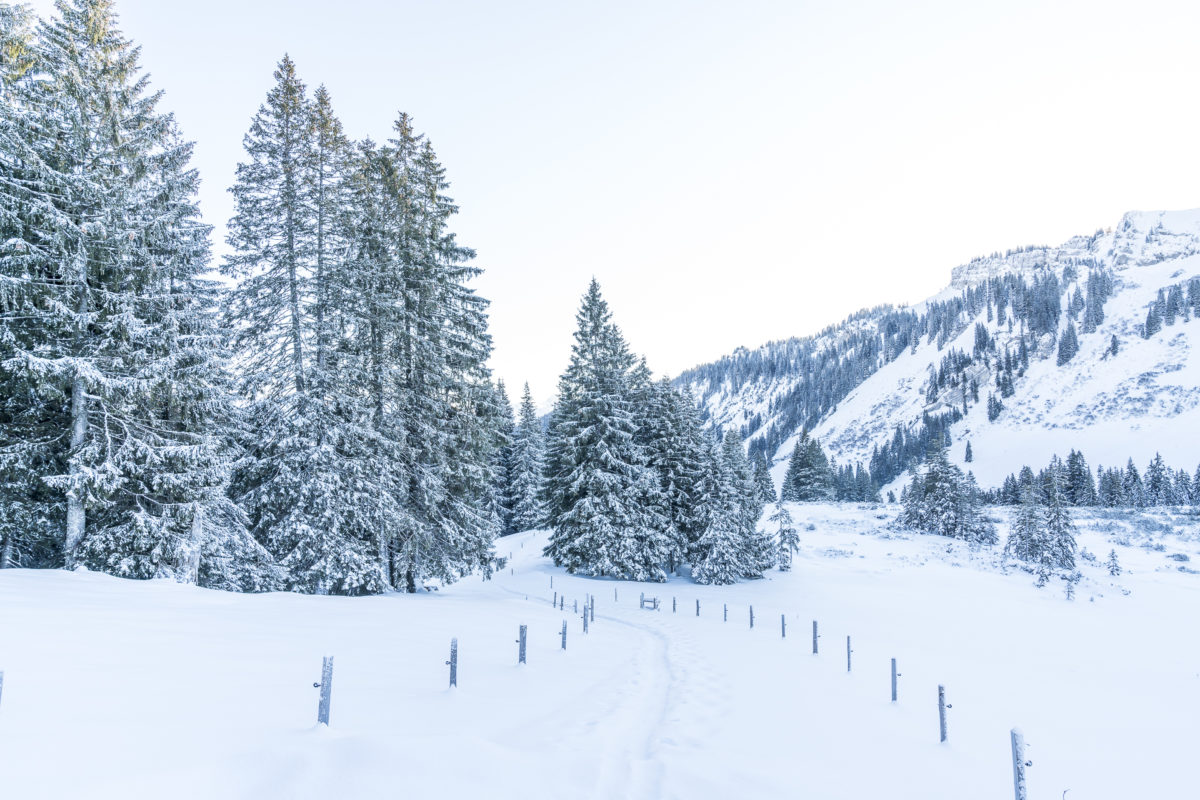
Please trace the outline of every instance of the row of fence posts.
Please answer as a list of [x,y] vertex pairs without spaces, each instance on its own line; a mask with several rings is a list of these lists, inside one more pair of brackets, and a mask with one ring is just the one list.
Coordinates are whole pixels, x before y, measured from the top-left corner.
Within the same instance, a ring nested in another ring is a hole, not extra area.
[[[1022,733],[1014,727],[1011,732],[1012,756],[1015,800],[1027,800],[1025,769],[1033,764],[1024,755],[1025,744]],[[333,656],[323,658],[321,681],[312,685],[321,689],[318,710],[318,723],[329,725]],[[938,684],[939,741],[945,743],[948,739],[947,710],[954,707],[946,702],[945,686]],[[444,663],[450,667],[449,683],[451,687],[457,687],[457,661],[458,645],[456,637],[451,639],[450,659]],[[585,599],[582,616],[583,632],[587,635],[590,621],[595,620],[595,595],[587,595]],[[518,664],[526,664],[527,626],[523,624],[519,626],[518,651]],[[890,661],[891,669],[891,702],[898,702],[898,678],[903,676],[897,669],[897,660],[893,657]],[[812,621],[812,654],[819,654],[819,627],[817,619]],[[846,636],[846,665],[848,674],[852,671],[852,656],[853,652],[851,636]],[[563,610],[565,606],[565,596],[555,592],[551,606]],[[567,650],[567,622],[564,618],[561,629],[561,650]],[[786,638],[787,632],[786,614],[781,614],[781,638]],[[754,612],[752,604],[749,608],[749,626],[754,628]],[[723,604],[723,621],[728,622],[728,604]],[[639,608],[647,607],[644,593],[639,598]],[[672,612],[677,613],[677,598],[672,596]],[[4,672],[0,671],[0,697],[2,697]],[[700,617],[701,609],[700,600],[696,599],[696,616]],[[573,612],[579,614],[578,599],[573,601]],[[654,598],[651,607],[657,611],[658,601]],[[614,602],[619,593],[614,586]]]

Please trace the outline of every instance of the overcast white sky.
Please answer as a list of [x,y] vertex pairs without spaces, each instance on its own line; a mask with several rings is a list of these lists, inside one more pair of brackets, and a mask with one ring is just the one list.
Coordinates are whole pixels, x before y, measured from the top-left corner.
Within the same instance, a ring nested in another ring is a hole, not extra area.
[[116,0],[123,29],[143,47],[143,63],[197,148],[204,214],[216,225],[219,254],[231,205],[227,193],[249,121],[271,84],[273,66],[286,50],[311,88],[324,81],[351,136],[384,139],[398,109],[409,111],[440,153],[462,210],[456,228],[488,273],[475,285],[492,302],[493,366],[515,399],[527,379],[541,405],[549,403],[569,352],[574,312],[590,277],[597,277],[628,339],[658,373],[672,374],[744,346],[814,331],[866,305],[919,301],[948,284],[950,268],[974,255],[1024,244],[1051,243],[1116,223],[1124,210],[1200,207],[1199,4],[1156,2],[723,2],[426,2],[279,0]]

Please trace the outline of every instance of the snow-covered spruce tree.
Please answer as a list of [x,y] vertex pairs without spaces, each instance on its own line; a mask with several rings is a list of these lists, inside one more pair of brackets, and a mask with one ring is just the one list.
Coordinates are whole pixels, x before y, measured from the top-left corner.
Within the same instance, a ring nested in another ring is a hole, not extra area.
[[661,498],[655,473],[648,465],[645,451],[635,440],[632,373],[636,365],[593,279],[576,315],[577,325],[570,363],[561,377],[547,441],[544,490],[549,524],[553,532],[544,553],[569,571],[644,580],[666,580],[664,568],[670,548],[667,532],[668,522],[653,496]]
[[499,523],[499,535],[509,535],[525,528],[515,528],[513,518],[513,509],[515,501],[513,485],[514,473],[514,436],[516,429],[516,421],[503,380],[497,382],[494,392],[498,422],[496,432],[499,444],[493,456],[493,471],[495,475],[492,504]]
[[1173,495],[1169,470],[1166,466],[1161,454],[1157,453],[1146,469],[1143,480],[1146,505],[1151,506],[1163,506],[1172,504]]
[[447,194],[445,172],[429,142],[414,132],[409,115],[399,114],[385,153],[391,165],[387,186],[395,252],[386,262],[388,281],[402,289],[398,302],[387,309],[375,304],[387,324],[381,334],[388,375],[383,387],[386,428],[402,433],[396,441],[405,448],[406,489],[402,521],[389,574],[411,592],[428,576],[449,582],[475,569],[490,571],[492,544],[499,522],[490,510],[489,496],[494,482],[494,450],[503,443],[494,431],[499,421],[486,362],[491,350],[485,301],[468,285],[482,270],[469,264],[475,252],[459,244],[448,226],[458,208]]
[[1079,348],[1077,335],[1073,321],[1068,321],[1065,329],[1058,339],[1057,362],[1058,366],[1062,366],[1069,362],[1076,354]]
[[801,435],[793,451],[783,485],[784,499],[793,502],[807,502],[832,500],[835,496],[834,476],[825,453],[819,442],[804,430]]
[[62,563],[63,528],[66,499],[62,491],[47,486],[42,478],[67,472],[68,448],[59,445],[64,431],[70,430],[69,395],[62,394],[70,378],[67,369],[37,369],[37,358],[59,362],[69,356],[72,314],[56,305],[68,299],[59,249],[55,244],[56,230],[67,221],[42,212],[38,198],[48,185],[66,179],[53,171],[54,162],[48,162],[51,142],[42,132],[53,128],[52,99],[42,78],[32,12],[23,5],[4,5],[0,7],[0,568],[19,566],[54,566]]
[[1045,536],[1040,498],[1035,490],[1027,488],[1022,490],[1019,504],[1016,509],[1008,537],[1003,551],[1005,558],[1011,558],[1030,564],[1039,564],[1043,561],[1041,555],[1044,549]]
[[766,458],[764,453],[760,450],[756,454],[752,461],[752,465],[756,484],[758,488],[760,498],[764,505],[777,502],[778,497]]
[[[207,264],[209,229],[200,223],[195,201],[197,176],[188,166],[192,147],[181,139],[170,116],[156,110],[160,97],[139,72],[138,49],[119,32],[110,1],[63,0],[33,38],[17,33],[7,9],[4,82],[6,124],[2,144],[4,225],[20,224],[4,238],[4,326],[1,382],[22,390],[5,410],[15,424],[4,431],[24,438],[23,473],[5,476],[5,490],[19,486],[28,492],[4,517],[62,526],[61,553],[67,564],[80,563],[133,577],[171,576],[183,580],[253,589],[273,587],[273,570],[223,493],[227,475],[226,432],[230,409],[225,388],[224,345],[213,316],[217,287],[201,278]],[[233,552],[246,559],[241,573],[226,563]],[[38,484],[61,493],[55,501]],[[51,419],[59,426],[53,437],[47,436]]]
[[775,565],[776,552],[771,538],[759,532],[757,527],[764,507],[752,467],[746,457],[743,443],[740,435],[733,431],[727,431],[721,447],[722,473],[725,479],[726,505],[730,513],[735,515],[737,527],[742,532],[744,577],[761,577],[764,572]]
[[518,531],[532,530],[541,527],[546,519],[541,497],[541,486],[544,461],[544,436],[528,384],[525,383],[517,421],[513,436],[509,492],[512,503],[512,527]]
[[223,270],[238,282],[227,311],[238,338],[241,390],[250,401],[243,441],[246,455],[232,485],[234,496],[248,514],[252,529],[285,568],[289,588],[307,592],[356,594],[379,591],[387,586],[379,561],[377,535],[381,509],[398,495],[390,472],[377,457],[381,441],[374,429],[370,396],[359,391],[366,370],[360,356],[333,342],[332,331],[347,328],[352,315],[348,306],[361,284],[353,270],[356,259],[343,257],[351,235],[335,199],[350,191],[348,147],[326,99],[318,115],[289,57],[284,56],[275,73],[276,83],[259,109],[244,140],[247,160],[239,165],[233,193],[236,211],[227,228],[231,251]]
[[1052,569],[1065,570],[1073,570],[1075,566],[1076,543],[1075,528],[1063,490],[1062,482],[1063,468],[1056,456],[1052,461],[1050,471],[1052,477],[1045,496],[1044,524],[1045,536],[1045,547],[1042,557],[1042,563]]
[[777,562],[780,571],[790,571],[795,553],[799,546],[799,538],[797,530],[794,526],[792,517],[782,500],[777,501],[769,521],[776,529],[775,537],[778,550]]
[[450,581],[476,567],[488,568],[498,523],[493,494],[499,406],[484,363],[490,350],[484,302],[465,284],[479,272],[468,264],[474,253],[458,245],[447,224],[457,208],[445,194],[445,174],[430,146],[401,114],[388,145],[348,145],[323,89],[310,102],[289,58],[276,71],[276,83],[245,137],[248,161],[239,166],[226,272],[240,281],[229,311],[242,349],[243,391],[252,401],[245,440],[247,453],[234,483],[235,495],[247,510],[255,533],[278,557],[295,590],[354,594],[378,591],[399,584],[411,592],[428,576]]
[[905,497],[901,521],[906,526],[929,533],[962,539],[975,544],[993,544],[997,541],[995,529],[981,514],[979,493],[972,475],[965,475],[947,459],[945,451],[940,442],[933,442],[930,447],[923,467],[915,472]]
[[730,467],[720,450],[711,445],[705,484],[707,518],[704,531],[695,544],[691,557],[693,578],[699,583],[723,585],[735,583],[747,574],[752,568],[747,559],[749,548],[736,493],[736,475],[730,474]]
[[1122,571],[1115,549],[1111,549],[1108,557],[1104,564],[1104,566],[1112,577],[1116,577],[1120,575]]
[[667,568],[673,571],[686,560],[708,525],[711,508],[706,487],[709,453],[706,435],[702,429],[696,404],[689,388],[678,392],[665,378],[657,386],[656,401],[651,413],[660,420],[660,434],[650,441],[650,463],[657,471],[669,521],[670,545]]

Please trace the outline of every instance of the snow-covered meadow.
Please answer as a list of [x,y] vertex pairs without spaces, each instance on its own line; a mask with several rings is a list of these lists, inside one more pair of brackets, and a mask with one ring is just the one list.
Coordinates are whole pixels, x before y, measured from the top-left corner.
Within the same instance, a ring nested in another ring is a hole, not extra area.
[[[679,577],[664,586],[570,577],[539,556],[545,533],[502,538],[496,550],[512,564],[488,582],[475,577],[436,592],[358,598],[220,593],[166,581],[134,582],[86,572],[7,570],[0,573],[0,784],[4,798],[319,798],[360,796],[678,798],[773,797],[1012,798],[1009,729],[1020,725],[1028,740],[1030,798],[1189,797],[1197,788],[1194,759],[1200,740],[1200,639],[1195,634],[1200,595],[1200,534],[1195,516],[1081,511],[1079,545],[1103,561],[1114,548],[1126,572],[1114,578],[1099,564],[1081,562],[1082,580],[1072,601],[1059,581],[1039,590],[1028,573],[1002,570],[996,550],[972,551],[959,542],[898,532],[891,525],[894,506],[793,506],[803,542],[793,571],[729,587],[705,587]],[[321,656],[335,655],[330,728],[315,726]],[[596,618],[586,637],[572,604],[596,595]],[[949,701],[949,742],[938,743],[937,684]],[[459,686],[450,690],[446,664],[451,636],[459,640]],[[517,665],[518,625],[529,625],[528,664]],[[889,702],[891,657],[900,664],[899,702]],[[641,592],[663,599],[661,611],[639,610]],[[820,654],[812,654],[812,620],[819,620]],[[853,670],[846,673],[846,635],[852,635]],[[558,634],[564,618],[570,629],[565,653]],[[550,606],[555,592],[567,598],[564,612]]]

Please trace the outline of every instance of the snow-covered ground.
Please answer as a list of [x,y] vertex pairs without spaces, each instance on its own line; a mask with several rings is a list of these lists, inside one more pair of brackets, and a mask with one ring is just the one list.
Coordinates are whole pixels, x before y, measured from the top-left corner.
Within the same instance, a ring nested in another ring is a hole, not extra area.
[[[663,586],[569,577],[539,556],[545,533],[501,539],[497,550],[513,555],[511,569],[487,582],[474,578],[433,593],[362,598],[226,594],[163,582],[128,582],[95,573],[0,571],[0,794],[5,798],[124,798],[545,797],[652,798],[804,797],[825,798],[1012,798],[1009,728],[1022,726],[1029,744],[1031,798],[1129,798],[1194,796],[1200,720],[1200,533],[1196,517],[1162,512],[1152,516],[1097,512],[1079,515],[1080,545],[1103,560],[1114,547],[1127,572],[1116,578],[1088,562],[1074,601],[1067,600],[1061,582],[1039,590],[1026,572],[1000,570],[997,551],[973,552],[948,540],[898,533],[889,527],[895,507],[796,506],[803,544],[794,572],[725,588],[697,586],[684,577]],[[335,655],[330,728],[314,726],[321,656]],[[938,744],[937,684],[942,683],[950,703],[948,743]],[[571,607],[596,594],[596,620],[586,637]],[[447,688],[450,637],[459,640],[459,687]],[[517,630],[529,625],[529,663],[517,666]],[[891,657],[900,667],[899,703],[889,702]],[[664,598],[662,611],[638,610],[641,591]],[[820,622],[820,654],[810,652],[813,619]],[[853,672],[846,671],[846,635],[853,635]],[[550,607],[555,590],[568,598],[565,613]],[[568,620],[568,650],[560,650],[559,629]]]

